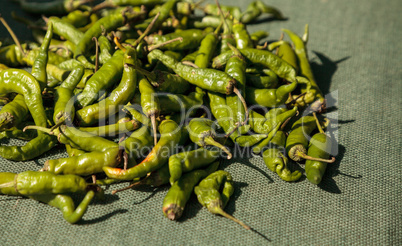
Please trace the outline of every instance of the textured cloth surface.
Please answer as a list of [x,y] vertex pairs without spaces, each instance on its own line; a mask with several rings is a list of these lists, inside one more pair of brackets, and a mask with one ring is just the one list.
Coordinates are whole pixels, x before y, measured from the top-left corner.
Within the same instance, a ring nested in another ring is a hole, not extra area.
[[[325,177],[319,186],[312,185],[305,178],[295,183],[286,183],[267,169],[261,157],[237,158],[224,162],[221,167],[230,172],[235,180],[235,193],[225,210],[253,228],[250,232],[235,223],[224,218],[212,215],[198,203],[194,195],[190,200],[182,218],[177,222],[170,221],[162,215],[162,202],[168,188],[131,190],[112,195],[106,190],[106,200],[93,202],[80,222],[73,226],[64,221],[59,210],[32,200],[0,196],[0,236],[2,245],[41,244],[84,244],[97,245],[140,244],[163,245],[257,245],[265,244],[282,245],[402,245],[402,214],[401,127],[401,77],[402,2],[398,0],[369,0],[365,1],[347,0],[330,1],[326,0],[271,0],[265,2],[280,9],[289,20],[283,21],[270,21],[262,18],[260,24],[249,25],[249,31],[266,30],[270,32],[269,40],[279,39],[281,28],[288,28],[301,35],[307,22],[310,26],[309,55],[316,78],[332,106],[327,115],[333,120],[331,132],[338,142],[337,162],[328,165]],[[0,158],[0,171],[18,172],[39,169],[47,159],[66,155],[60,147],[32,162],[12,162]],[[8,19],[11,9],[18,8],[10,1],[0,1],[0,12]],[[239,5],[244,11],[249,1],[220,0],[221,4]],[[0,37],[6,37],[5,29],[0,28]],[[27,35],[26,30],[20,35]]]

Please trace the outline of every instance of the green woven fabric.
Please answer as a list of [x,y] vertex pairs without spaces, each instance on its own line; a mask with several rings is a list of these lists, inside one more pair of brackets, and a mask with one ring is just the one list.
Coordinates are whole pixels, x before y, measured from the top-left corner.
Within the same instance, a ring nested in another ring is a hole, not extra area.
[[[75,225],[71,225],[64,221],[59,210],[31,200],[0,196],[0,236],[2,245],[47,244],[131,245],[136,244],[165,245],[259,245],[263,244],[290,245],[402,245],[401,213],[402,192],[401,149],[401,94],[402,20],[401,16],[402,4],[401,0],[368,0],[364,1],[348,0],[329,1],[325,0],[272,0],[265,2],[281,9],[288,20],[263,22],[249,26],[249,31],[266,30],[270,32],[269,40],[279,39],[281,28],[288,28],[302,35],[305,23],[310,23],[309,53],[316,78],[325,93],[331,93],[328,97],[332,107],[328,115],[333,121],[331,133],[339,143],[336,163],[329,165],[321,186],[312,185],[304,178],[298,183],[286,183],[267,169],[261,157],[237,158],[224,162],[221,167],[230,172],[234,178],[236,192],[225,210],[254,228],[249,232],[237,224],[224,218],[212,215],[192,197],[181,219],[177,222],[170,221],[162,215],[162,201],[168,188],[131,190],[112,195],[107,189],[105,202],[95,201],[89,208],[82,221]],[[0,171],[18,172],[39,169],[47,159],[65,155],[62,149],[56,149],[34,161],[26,162],[12,162],[0,159]],[[0,1],[0,10],[7,19],[16,4],[7,1]],[[239,5],[244,11],[249,1],[233,0],[220,0],[221,4]],[[0,28],[0,37],[7,37],[5,30]],[[30,38],[24,30],[23,37]]]

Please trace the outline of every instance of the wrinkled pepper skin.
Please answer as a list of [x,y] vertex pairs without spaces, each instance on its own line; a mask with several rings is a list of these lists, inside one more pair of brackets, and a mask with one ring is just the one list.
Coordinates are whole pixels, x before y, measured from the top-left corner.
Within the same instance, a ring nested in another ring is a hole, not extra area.
[[307,151],[308,143],[308,139],[312,131],[316,129],[317,125],[314,117],[312,116],[304,116],[295,122],[292,126],[291,131],[287,137],[286,146],[286,150],[288,154],[289,158],[295,161],[299,161],[303,159],[296,153],[300,152],[305,154]]
[[246,91],[246,100],[249,104],[254,105],[259,105],[267,107],[277,107],[285,103],[289,97],[289,93],[295,90],[297,86],[297,81],[287,85],[283,85],[276,89],[259,89],[251,87],[248,87]]

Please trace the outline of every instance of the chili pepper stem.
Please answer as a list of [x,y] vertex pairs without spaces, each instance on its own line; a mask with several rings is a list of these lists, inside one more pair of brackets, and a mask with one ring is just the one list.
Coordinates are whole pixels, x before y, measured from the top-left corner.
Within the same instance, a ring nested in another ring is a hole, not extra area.
[[155,49],[159,49],[161,47],[174,42],[178,41],[182,42],[183,40],[183,38],[181,37],[177,37],[177,38],[169,40],[165,42],[155,45],[148,46],[148,52],[149,52]]
[[62,120],[61,120],[56,124],[52,127],[50,129],[50,133],[54,131],[53,130],[57,128],[63,124],[65,123],[65,119],[63,116]]
[[224,211],[221,207],[217,206],[214,205],[217,205],[212,203],[211,206],[208,206],[208,209],[211,213],[218,214],[235,222],[239,224],[245,228],[245,229],[250,230],[250,227],[245,224],[241,221],[232,216]]
[[0,184],[0,189],[5,188],[14,187],[15,185],[15,181],[10,181],[12,182],[8,182],[6,183]]
[[97,38],[96,37],[92,37],[92,40],[95,41],[95,48],[96,52],[95,59],[95,73],[97,72],[99,65],[99,43]]
[[237,95],[239,99],[242,103],[244,107],[245,111],[245,120],[240,124],[245,125],[246,125],[247,121],[248,123],[249,113],[246,101],[245,100],[238,89],[235,86],[233,89],[233,92]]
[[0,13],[0,20],[11,36],[13,40],[25,58],[26,55],[17,37],[6,21],[1,15]]
[[321,133],[325,134],[321,125],[319,121],[315,112],[313,112],[313,115],[315,119],[317,126],[318,129],[320,133]]
[[128,162],[128,156],[126,151],[124,151],[123,154],[124,170],[125,172],[127,170]]
[[209,137],[205,137],[203,141],[204,141],[206,145],[211,145],[219,148],[225,152],[228,156],[227,155],[227,159],[231,159],[232,158],[232,154],[230,152],[226,147],[221,144],[217,142],[210,136]]
[[126,62],[125,66],[126,65],[135,69],[135,70],[148,78],[153,81],[154,80],[156,80],[156,76],[155,73],[150,72],[144,69],[139,66],[132,64],[127,64]]
[[136,47],[149,33],[153,27],[156,21],[160,15],[160,12],[158,12],[155,16],[154,18],[143,33],[141,34],[139,38],[137,38],[133,45],[133,47]]
[[156,118],[155,114],[153,114],[150,116],[153,130],[154,138],[154,145],[157,145],[157,135],[156,122]]
[[235,127],[228,133],[223,137],[227,138],[230,137],[239,127],[240,126],[240,122],[236,122],[235,125]]
[[51,129],[39,126],[32,125],[30,126],[26,126],[23,130],[24,133],[26,130],[33,129],[44,132],[48,133],[50,135],[54,135],[54,134],[51,130]]
[[329,160],[325,159],[312,157],[307,155],[307,154],[300,152],[296,152],[296,155],[304,159],[315,161],[319,161],[327,163],[331,163],[335,162],[335,157],[333,157]]
[[114,190],[110,193],[113,195],[117,193],[118,192],[119,192],[130,189],[131,188],[139,185],[144,182],[144,180],[148,179],[149,178],[151,173],[148,173],[146,177],[145,178],[141,180],[131,184],[128,186],[121,189],[115,190]]
[[113,3],[108,1],[105,1],[97,5],[92,8],[91,13],[93,13],[105,8],[108,8],[115,7]]

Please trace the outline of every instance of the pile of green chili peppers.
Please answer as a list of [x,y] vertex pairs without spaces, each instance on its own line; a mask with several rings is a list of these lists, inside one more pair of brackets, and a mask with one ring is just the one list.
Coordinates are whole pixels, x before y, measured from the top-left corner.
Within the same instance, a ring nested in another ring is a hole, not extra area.
[[[194,191],[200,203],[212,213],[221,215],[238,223],[247,229],[251,227],[223,211],[234,191],[233,177],[226,171],[219,169],[219,160],[232,158],[231,147],[251,148],[253,154],[261,154],[268,169],[287,182],[297,182],[303,174],[300,170],[294,170],[288,165],[292,160],[299,163],[306,159],[305,170],[308,181],[317,185],[323,179],[327,163],[332,163],[335,159],[330,159],[331,140],[323,130],[329,123],[316,115],[325,111],[325,99],[314,78],[307,54],[308,25],[302,37],[287,29],[282,30],[291,41],[280,40],[269,43],[262,41],[269,35],[267,31],[248,32],[246,24],[255,22],[261,15],[269,15],[275,19],[285,19],[280,11],[258,0],[251,3],[243,13],[239,7],[197,3],[177,0],[107,0],[93,7],[84,0],[61,0],[37,3],[19,0],[21,8],[33,14],[42,14],[43,18],[33,21],[17,16],[13,17],[31,27],[35,41],[21,44],[4,19],[0,18],[14,40],[13,44],[0,43],[0,104],[0,139],[19,139],[26,142],[21,146],[0,144],[0,157],[13,161],[25,161],[34,159],[54,148],[65,148],[68,157],[47,160],[40,170],[17,173],[0,172],[0,194],[27,197],[60,209],[68,222],[75,223],[81,219],[93,198],[102,199],[102,187],[122,182],[131,182],[129,186],[112,193],[142,185],[156,186],[171,185],[163,203],[163,215],[172,220],[179,219]],[[71,193],[85,193],[82,202],[76,208]],[[206,15],[196,17],[194,9],[201,9]],[[20,68],[29,66],[31,73]]]

